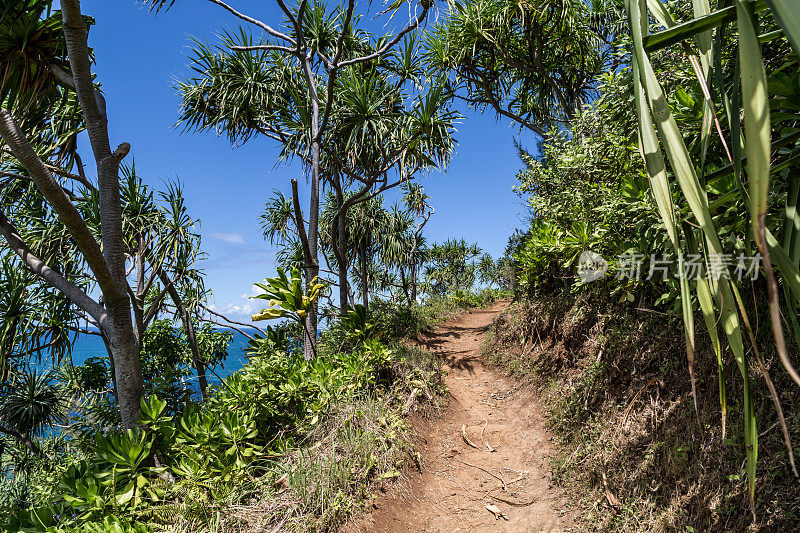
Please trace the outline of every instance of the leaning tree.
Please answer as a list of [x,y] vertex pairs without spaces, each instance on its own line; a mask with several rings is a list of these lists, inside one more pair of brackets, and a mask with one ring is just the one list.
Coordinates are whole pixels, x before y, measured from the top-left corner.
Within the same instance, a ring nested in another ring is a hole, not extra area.
[[[5,176],[18,175],[3,191],[0,230],[10,250],[41,279],[66,296],[79,311],[99,325],[108,339],[115,370],[116,388],[123,425],[130,428],[136,423],[143,387],[137,339],[134,332],[126,272],[123,222],[119,184],[119,165],[131,148],[127,142],[112,150],[109,137],[105,100],[95,83],[91,67],[92,54],[87,44],[89,20],[82,14],[78,0],[61,0],[61,13],[50,13],[50,2],[30,0],[5,11],[2,22],[2,67],[4,71],[0,128],[4,146],[2,164]],[[65,112],[88,133],[97,173],[97,195],[100,235],[92,231],[84,216],[76,206],[75,185],[87,182],[79,162],[77,176],[65,171],[59,154],[40,150],[43,125],[59,123],[58,112]],[[20,228],[28,219],[16,207],[24,205],[32,193],[41,199],[39,209],[55,217],[64,227],[64,240],[74,246],[80,257],[80,266],[73,265],[73,277],[58,268],[56,256],[42,256]],[[89,279],[99,290],[99,298],[91,297],[83,280]],[[66,106],[70,100],[78,102],[72,113]],[[30,38],[14,40],[13,36],[20,33]],[[32,184],[25,191],[22,184]]]
[[[135,424],[144,387],[140,365],[140,345],[149,324],[163,312],[172,311],[184,324],[203,393],[205,372],[192,321],[205,295],[201,273],[197,268],[200,240],[178,184],[171,184],[161,193],[144,185],[132,166],[120,165],[130,146],[124,143],[112,153],[109,142],[105,101],[89,68],[93,53],[86,42],[92,19],[81,14],[78,1],[62,1],[62,11],[52,11],[48,0],[26,0],[0,12],[0,135],[0,231],[8,246],[0,252],[3,270],[18,273],[7,279],[9,291],[0,301],[0,381],[17,362],[49,353],[57,363],[69,354],[75,335],[99,335],[108,350],[116,396],[125,428]],[[85,130],[88,134],[97,169],[96,178],[87,174],[77,148],[76,138]]]

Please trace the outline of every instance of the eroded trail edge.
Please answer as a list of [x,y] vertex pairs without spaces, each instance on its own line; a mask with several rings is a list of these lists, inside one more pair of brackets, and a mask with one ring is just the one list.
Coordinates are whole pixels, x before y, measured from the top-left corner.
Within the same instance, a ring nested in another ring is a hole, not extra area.
[[563,510],[566,504],[562,492],[551,484],[548,457],[553,449],[552,438],[545,428],[542,407],[535,393],[482,362],[480,348],[484,336],[507,302],[498,302],[486,309],[465,312],[424,338],[424,346],[441,357],[448,372],[446,382],[450,390],[449,404],[438,417],[428,420],[416,420],[417,448],[422,458],[422,472],[409,471],[402,482],[391,491],[378,497],[370,513],[345,529],[349,531],[424,532],[484,531],[501,532],[568,531],[574,523],[569,513]]

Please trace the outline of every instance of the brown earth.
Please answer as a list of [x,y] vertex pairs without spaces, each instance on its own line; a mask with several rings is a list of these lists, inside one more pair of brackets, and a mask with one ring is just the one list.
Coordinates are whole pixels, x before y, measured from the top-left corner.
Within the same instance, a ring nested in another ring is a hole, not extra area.
[[409,470],[395,487],[375,499],[371,512],[343,528],[345,532],[515,532],[566,531],[572,529],[575,523],[570,513],[564,510],[566,503],[563,493],[551,484],[548,456],[553,450],[552,438],[544,426],[543,410],[535,391],[523,387],[481,361],[480,348],[482,337],[508,302],[499,302],[486,309],[467,312],[451,320],[423,339],[422,345],[440,356],[448,372],[446,383],[450,391],[449,405],[435,419],[415,419],[416,448],[421,455],[422,472]]

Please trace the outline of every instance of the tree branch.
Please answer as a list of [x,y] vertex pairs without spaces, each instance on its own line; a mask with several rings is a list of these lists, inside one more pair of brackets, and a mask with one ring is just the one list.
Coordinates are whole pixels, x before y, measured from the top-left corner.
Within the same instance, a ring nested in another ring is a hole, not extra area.
[[340,34],[337,41],[335,54],[333,60],[329,62],[323,56],[323,60],[329,68],[327,93],[325,107],[321,124],[318,134],[318,140],[320,139],[321,133],[326,129],[330,114],[334,97],[334,88],[339,66],[338,63],[343,49],[344,37],[350,25],[354,8],[354,0],[348,0],[348,6]]
[[31,440],[27,437],[21,433],[13,429],[4,427],[5,426],[0,425],[0,432],[16,439],[20,442],[24,444],[31,452],[42,457],[43,453],[39,447]]
[[108,265],[104,260],[102,250],[75,207],[36,153],[10,113],[5,108],[0,108],[0,133],[16,157],[29,173],[32,180],[40,190],[45,198],[53,208],[70,233],[96,277],[102,291],[108,295],[120,295],[113,281]]
[[364,56],[344,61],[337,66],[344,67],[354,64],[366,62],[379,58],[381,56],[389,50],[402,39],[403,36],[417,28],[425,18],[429,10],[429,7],[423,7],[422,12],[411,21],[408,26],[401,31],[395,37],[374,53]]
[[[233,320],[220,313],[214,311],[210,309],[206,306],[200,303],[199,307],[211,314],[223,320],[228,324],[233,324],[241,326],[255,329],[263,335],[266,335],[266,332],[260,328],[252,324],[243,323],[238,321]],[[240,330],[236,329],[245,335],[251,338],[251,337]],[[214,322],[220,325],[224,325],[226,324],[221,324]],[[212,322],[211,320],[203,319]]]
[[310,245],[303,220],[302,212],[299,201],[299,197],[297,183],[297,179],[292,179],[291,184],[293,196],[293,206],[295,214],[296,223],[304,253],[304,261],[308,267],[314,264],[314,258],[311,257]]
[[297,49],[293,48],[284,46],[276,45],[258,44],[260,45],[236,46],[231,46],[230,49],[236,51],[255,51],[259,50],[272,51],[277,51],[295,54]]
[[21,258],[26,265],[39,277],[68,297],[72,302],[92,317],[96,322],[104,327],[108,327],[109,318],[104,308],[92,299],[83,291],[57,271],[51,268],[43,261],[34,255],[21,238],[10,220],[0,210],[0,232],[7,242],[12,251]]
[[254,18],[244,14],[236,10],[221,0],[208,0],[211,2],[221,7],[236,17],[244,21],[254,25],[260,28],[272,36],[290,43],[293,47],[298,44],[291,37],[275,30],[268,25]]

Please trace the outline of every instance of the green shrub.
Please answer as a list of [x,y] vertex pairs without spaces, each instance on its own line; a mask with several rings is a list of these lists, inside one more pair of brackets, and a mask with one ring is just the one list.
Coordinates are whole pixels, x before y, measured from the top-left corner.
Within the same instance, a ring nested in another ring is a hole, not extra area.
[[[142,430],[97,432],[91,441],[83,441],[84,451],[74,448],[60,455],[66,461],[35,482],[42,487],[35,501],[27,492],[8,493],[0,503],[0,526],[5,530],[76,532],[110,531],[133,532],[147,531],[149,526],[165,527],[181,520],[187,524],[207,524],[220,517],[227,505],[270,491],[278,472],[286,469],[285,457],[299,457],[291,472],[298,489],[293,493],[309,514],[307,519],[320,524],[338,523],[352,505],[352,496],[363,499],[369,481],[394,469],[407,449],[402,415],[421,402],[432,402],[444,390],[439,367],[426,353],[400,345],[391,348],[370,337],[351,350],[327,353],[307,362],[299,351],[289,354],[272,348],[272,342],[260,344],[262,350],[252,354],[246,366],[226,379],[203,406],[190,401],[180,413],[172,410],[166,401],[153,396],[142,401],[140,412]],[[337,453],[345,452],[347,463],[335,454],[311,458],[322,452],[309,449],[311,441],[329,438],[328,432],[333,430]],[[335,497],[319,487],[306,494],[298,488],[324,480],[341,492]],[[377,420],[366,420],[366,413],[379,412]],[[13,506],[26,508],[19,514]]]

